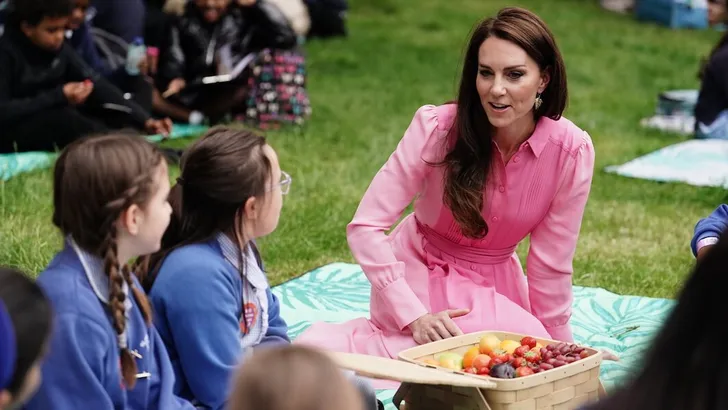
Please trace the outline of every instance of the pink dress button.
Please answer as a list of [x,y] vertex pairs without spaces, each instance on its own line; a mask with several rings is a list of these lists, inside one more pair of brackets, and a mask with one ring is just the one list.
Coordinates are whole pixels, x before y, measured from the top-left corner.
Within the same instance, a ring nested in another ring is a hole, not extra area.
[[499,218],[494,216],[492,219],[493,222],[497,222],[499,219]]
[[505,192],[505,188],[502,184],[499,188],[499,190],[501,193]]

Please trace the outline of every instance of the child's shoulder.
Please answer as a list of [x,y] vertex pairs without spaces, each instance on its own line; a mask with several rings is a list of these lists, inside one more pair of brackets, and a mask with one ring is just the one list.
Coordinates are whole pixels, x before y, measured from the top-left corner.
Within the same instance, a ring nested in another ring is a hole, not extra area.
[[99,303],[96,295],[90,285],[80,264],[66,252],[62,251],[57,254],[45,269],[38,276],[36,281],[53,305],[55,313],[59,315],[77,315],[92,318],[98,316],[100,322],[105,323],[105,314]]
[[189,286],[199,281],[209,282],[218,279],[232,280],[240,276],[224,257],[213,241],[186,245],[178,248],[171,252],[163,261],[156,278],[153,291],[162,288]]

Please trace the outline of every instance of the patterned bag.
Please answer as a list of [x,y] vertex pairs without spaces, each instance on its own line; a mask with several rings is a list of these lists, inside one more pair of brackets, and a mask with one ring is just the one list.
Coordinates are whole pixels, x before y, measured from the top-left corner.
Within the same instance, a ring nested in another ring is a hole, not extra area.
[[310,101],[305,86],[306,81],[305,58],[301,51],[296,49],[288,50],[263,49],[253,63],[248,80],[248,91],[245,109],[245,114],[237,118],[241,122],[263,130],[278,128],[282,125],[289,124],[302,125],[311,113]]

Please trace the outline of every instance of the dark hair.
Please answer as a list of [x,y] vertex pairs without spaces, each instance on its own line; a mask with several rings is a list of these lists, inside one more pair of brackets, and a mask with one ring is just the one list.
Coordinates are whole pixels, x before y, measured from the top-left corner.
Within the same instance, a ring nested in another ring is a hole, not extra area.
[[698,73],[698,78],[702,80],[704,76],[710,61],[716,53],[728,44],[728,32],[723,34],[719,41],[713,48],[707,57],[701,59],[700,67]]
[[[145,205],[156,190],[155,175],[165,160],[159,149],[141,137],[134,135],[110,134],[101,136],[88,137],[74,141],[62,151],[56,163],[54,173],[54,205],[53,222],[66,236],[70,236],[82,249],[103,259],[105,272],[109,275],[109,301],[114,327],[118,335],[123,335],[126,327],[123,286],[124,281],[128,284],[148,324],[151,324],[151,309],[144,293],[133,285],[131,270],[126,261],[120,266],[117,253],[117,235],[116,222],[123,211],[133,204]],[[120,339],[121,365],[125,383],[129,387],[133,387],[136,380],[136,364],[128,348],[124,348]]]
[[347,409],[354,410],[363,409],[361,397],[353,385],[326,354],[308,347],[291,345],[255,351],[238,372],[235,378],[229,402],[229,410],[324,410]]
[[504,8],[493,18],[487,18],[477,25],[472,34],[466,50],[457,99],[457,111],[454,123],[448,134],[448,141],[455,140],[454,145],[440,164],[446,167],[443,201],[451,209],[454,218],[464,235],[473,238],[482,238],[488,233],[488,227],[482,215],[482,209],[484,198],[483,191],[491,166],[493,153],[492,142],[492,128],[485,113],[476,88],[479,49],[483,42],[491,36],[512,42],[520,47],[537,63],[541,70],[546,70],[550,76],[550,81],[541,96],[543,103],[539,109],[534,109],[534,118],[547,117],[558,121],[567,104],[567,83],[564,63],[551,31],[539,17],[527,10],[519,8]]
[[728,407],[728,372],[724,371],[724,362],[718,354],[725,348],[725,342],[728,338],[728,328],[726,322],[725,290],[728,285],[728,239],[724,233],[719,241],[696,265],[691,275],[685,282],[672,311],[653,341],[636,376],[612,395],[593,405],[589,410],[699,410],[724,409]]
[[147,273],[144,279],[144,286],[147,291],[151,290],[158,271],[167,255],[182,246],[207,240],[218,232],[231,234],[240,248],[239,257],[239,270],[244,276],[245,260],[242,228],[244,206],[249,198],[265,195],[266,186],[272,174],[272,165],[262,149],[266,144],[266,138],[247,130],[240,130],[223,127],[217,127],[212,129],[184,153],[181,160],[181,173],[177,183],[171,190],[169,201],[173,209],[172,219],[162,240],[162,249],[150,257],[147,263]]
[[52,311],[50,303],[46,296],[39,286],[32,280],[19,271],[5,267],[0,267],[0,300],[6,307],[14,328],[16,344],[16,364],[12,379],[8,387],[9,392],[14,396],[18,394],[23,386],[28,373],[43,353],[46,342],[50,336],[52,324]]
[[57,18],[70,16],[73,12],[74,6],[73,0],[11,0],[9,4],[9,20],[15,24],[26,23],[32,26],[36,26],[45,18]]

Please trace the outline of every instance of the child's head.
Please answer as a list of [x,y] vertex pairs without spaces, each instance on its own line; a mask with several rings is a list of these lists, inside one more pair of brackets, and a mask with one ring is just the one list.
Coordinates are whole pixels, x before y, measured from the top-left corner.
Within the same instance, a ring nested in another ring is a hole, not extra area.
[[231,0],[194,0],[194,4],[198,9],[205,21],[209,23],[214,23],[221,19],[227,11],[229,6],[230,6]]
[[89,6],[90,0],[74,0],[72,13],[69,19],[68,27],[73,30],[79,29],[84,22],[86,18],[86,13]]
[[728,237],[723,233],[719,242],[702,258],[698,261],[692,273],[687,279],[677,297],[676,303],[657,335],[653,338],[647,351],[627,383],[608,397],[593,405],[589,410],[712,410],[725,409],[728,404],[728,373],[724,371],[723,363],[718,353],[725,348],[725,342],[728,338],[728,308],[725,290],[728,286]]
[[0,268],[0,410],[6,410],[20,406],[32,396],[41,383],[40,362],[46,350],[52,324],[52,313],[50,303],[38,285],[20,272],[7,268]]
[[13,0],[11,6],[11,21],[18,25],[22,32],[38,47],[50,51],[60,50],[65,38],[65,34],[73,8],[73,0]]
[[277,227],[282,205],[282,195],[286,193],[292,179],[280,169],[276,153],[266,142],[265,138],[249,131],[219,127],[212,130],[186,150],[181,160],[181,173],[170,197],[175,216],[164,236],[163,251],[151,259],[151,267],[157,267],[168,251],[183,245],[207,240],[218,232],[226,233],[243,248],[248,242],[271,233]]
[[235,378],[233,388],[227,410],[363,410],[363,401],[360,393],[328,356],[311,348],[295,345],[261,349],[244,362]]
[[[110,278],[109,299],[117,333],[122,336],[125,326],[123,282],[129,284],[146,318],[151,320],[145,296],[133,284],[128,264],[131,259],[157,251],[170,218],[171,208],[167,200],[170,188],[167,164],[160,150],[140,136],[112,134],[77,140],[65,148],[56,162],[54,174],[54,207],[53,222],[65,236],[70,236],[80,248],[103,259],[105,271]],[[133,386],[135,378],[134,361],[128,349],[122,349],[122,365],[126,383]]]

